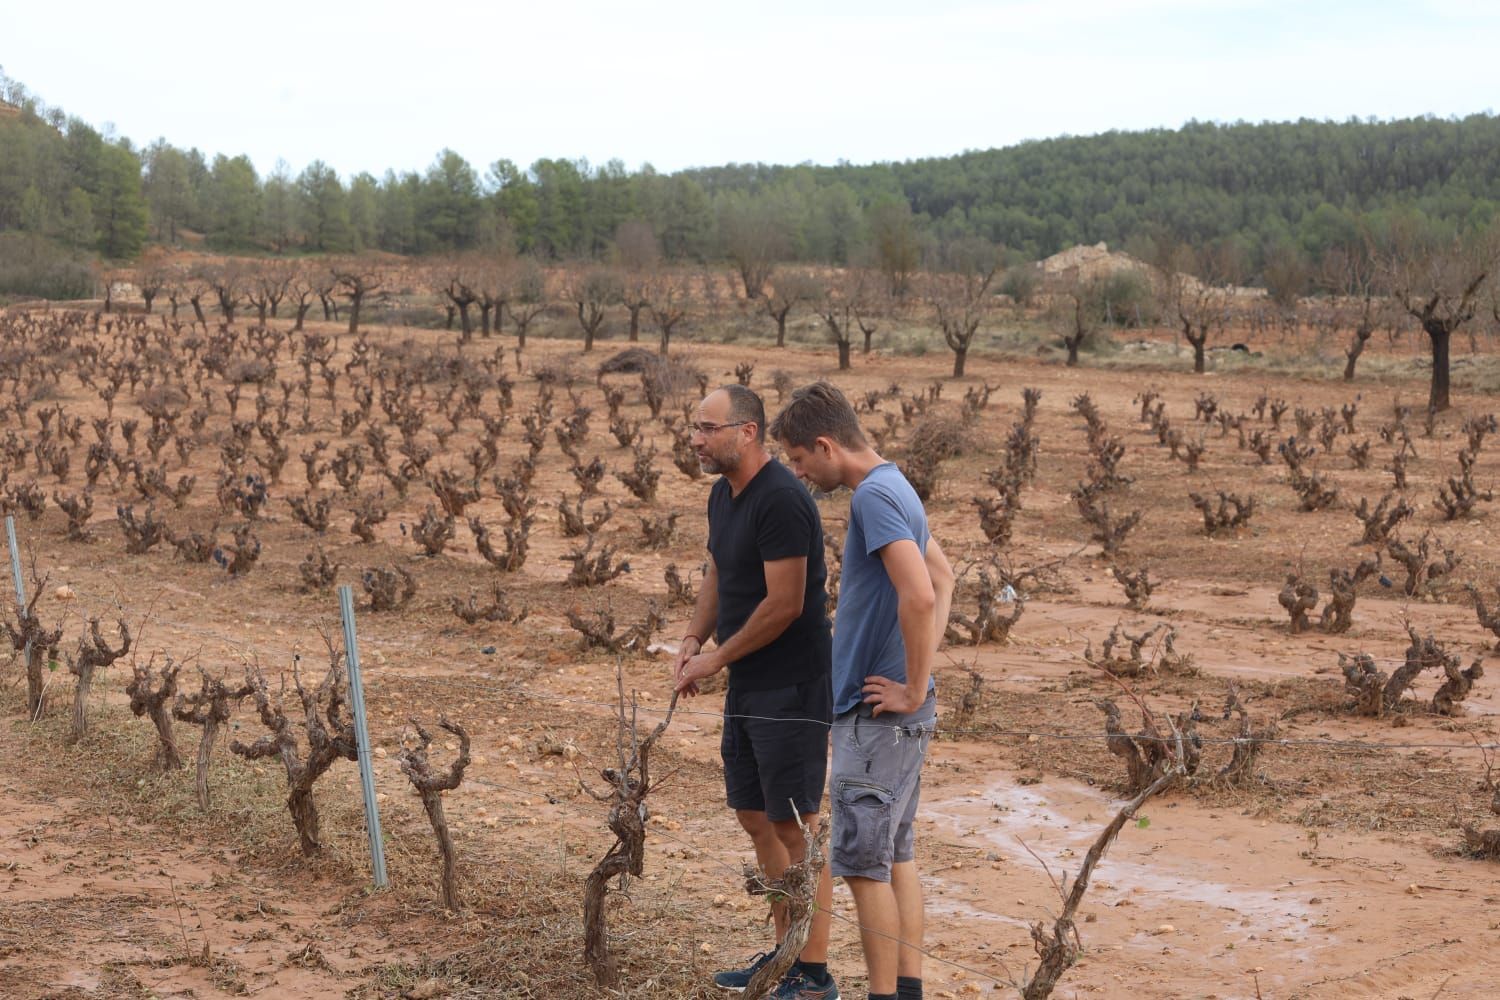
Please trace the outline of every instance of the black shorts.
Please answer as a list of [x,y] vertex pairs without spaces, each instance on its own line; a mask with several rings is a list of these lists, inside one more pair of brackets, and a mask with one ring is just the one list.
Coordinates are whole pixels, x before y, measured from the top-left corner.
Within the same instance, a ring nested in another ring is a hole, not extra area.
[[773,823],[820,812],[826,779],[832,706],[831,678],[826,675],[793,686],[761,691],[729,691],[726,697],[721,752],[724,765],[727,804],[734,810],[764,811]]

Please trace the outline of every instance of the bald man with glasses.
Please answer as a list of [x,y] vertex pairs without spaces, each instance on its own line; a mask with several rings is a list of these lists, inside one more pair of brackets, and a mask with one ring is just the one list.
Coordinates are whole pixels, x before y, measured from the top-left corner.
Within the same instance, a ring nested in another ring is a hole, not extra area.
[[[826,612],[826,571],[820,514],[806,488],[765,449],[765,415],[762,400],[748,388],[730,384],[707,395],[698,406],[692,442],[704,471],[719,475],[708,500],[709,567],[674,665],[676,691],[688,696],[697,694],[699,682],[727,668],[729,673],[721,747],[728,804],[751,839],[760,867],[773,879],[804,857],[807,846],[798,819],[815,833],[826,779],[829,725],[832,721],[831,628]],[[808,944],[773,996],[781,1000],[837,1000],[839,993],[826,968],[832,884],[825,869]],[[743,990],[753,974],[770,959],[773,948],[752,958],[747,967],[716,973],[714,983],[727,990]],[[777,945],[785,937],[787,920],[783,904],[773,908]],[[711,636],[717,641],[711,651],[703,649]]]

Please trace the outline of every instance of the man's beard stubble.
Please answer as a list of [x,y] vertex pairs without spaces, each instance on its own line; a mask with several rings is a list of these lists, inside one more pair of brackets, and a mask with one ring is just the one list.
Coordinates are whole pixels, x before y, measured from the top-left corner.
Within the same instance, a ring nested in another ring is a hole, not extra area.
[[700,453],[699,457],[700,465],[704,472],[708,474],[724,474],[734,471],[740,463],[740,456],[736,455],[720,456]]

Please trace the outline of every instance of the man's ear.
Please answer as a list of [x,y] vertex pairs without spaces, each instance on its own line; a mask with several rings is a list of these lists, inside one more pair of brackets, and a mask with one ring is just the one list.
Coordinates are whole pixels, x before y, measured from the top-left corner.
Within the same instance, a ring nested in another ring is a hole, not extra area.
[[820,436],[815,439],[814,446],[822,451],[821,452],[826,459],[831,459],[833,450],[833,443],[831,438]]

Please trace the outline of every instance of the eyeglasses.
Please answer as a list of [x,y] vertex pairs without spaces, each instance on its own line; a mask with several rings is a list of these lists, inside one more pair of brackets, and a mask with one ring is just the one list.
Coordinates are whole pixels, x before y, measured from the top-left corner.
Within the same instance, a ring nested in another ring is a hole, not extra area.
[[694,432],[707,436],[711,435],[724,428],[740,426],[751,422],[747,421],[737,421],[717,424],[712,423],[696,422],[690,425]]

